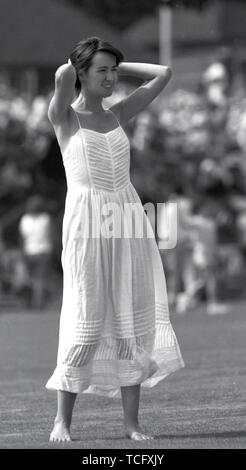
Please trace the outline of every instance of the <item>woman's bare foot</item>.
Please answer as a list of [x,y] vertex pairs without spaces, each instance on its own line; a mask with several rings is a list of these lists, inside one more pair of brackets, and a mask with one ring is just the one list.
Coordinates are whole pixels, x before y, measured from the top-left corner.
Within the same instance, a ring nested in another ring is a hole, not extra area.
[[137,426],[133,428],[125,428],[125,436],[130,439],[133,440],[139,441],[146,440],[153,440],[154,438],[154,437],[144,433],[139,426]]
[[54,427],[50,435],[50,442],[69,442],[72,440],[71,438],[69,429],[66,423],[62,420],[55,420]]

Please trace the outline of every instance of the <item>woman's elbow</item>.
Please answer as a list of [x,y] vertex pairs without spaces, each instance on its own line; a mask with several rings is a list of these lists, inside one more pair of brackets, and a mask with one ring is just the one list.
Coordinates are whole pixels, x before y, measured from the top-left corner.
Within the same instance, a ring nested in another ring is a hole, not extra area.
[[56,70],[55,75],[55,80],[56,84],[60,85],[64,82],[75,82],[76,77],[76,73],[74,68],[71,65],[67,64],[63,64]]
[[170,67],[168,66],[163,66],[163,74],[164,76],[167,80],[168,81],[171,79],[172,75],[172,71]]
[[53,99],[52,99],[48,107],[47,115],[50,122],[53,123],[54,119],[54,112]]
[[64,73],[64,65],[66,64],[61,65],[56,71],[55,74],[55,80],[56,82],[61,81],[62,77]]
[[172,71],[170,67],[168,66],[162,66],[161,74],[160,75],[162,80],[163,86],[164,88],[170,80],[172,76]]

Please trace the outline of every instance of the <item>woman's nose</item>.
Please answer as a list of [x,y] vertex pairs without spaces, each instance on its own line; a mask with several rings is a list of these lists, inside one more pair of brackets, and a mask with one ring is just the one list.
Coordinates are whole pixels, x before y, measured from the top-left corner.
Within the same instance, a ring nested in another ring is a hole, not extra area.
[[110,71],[107,71],[106,78],[108,81],[113,81],[113,75],[112,71],[108,70]]

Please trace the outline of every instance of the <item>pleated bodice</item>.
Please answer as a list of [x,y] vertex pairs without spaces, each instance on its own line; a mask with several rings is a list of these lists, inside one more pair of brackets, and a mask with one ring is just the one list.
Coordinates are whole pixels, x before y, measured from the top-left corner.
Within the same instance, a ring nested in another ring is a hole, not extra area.
[[118,191],[127,186],[130,182],[129,172],[130,166],[130,154],[129,141],[121,125],[106,133],[99,132],[89,129],[80,127],[76,133],[71,138],[68,146],[63,154],[63,159],[67,180],[68,190],[76,186],[90,188],[105,191]]

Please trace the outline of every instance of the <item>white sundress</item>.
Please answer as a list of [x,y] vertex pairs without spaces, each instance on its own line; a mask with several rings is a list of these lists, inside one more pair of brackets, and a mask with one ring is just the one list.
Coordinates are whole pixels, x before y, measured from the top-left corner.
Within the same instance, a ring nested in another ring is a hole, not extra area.
[[[169,319],[169,311],[165,277],[161,258],[151,225],[136,191],[130,180],[130,147],[128,138],[119,122],[117,127],[109,132],[103,133],[82,127],[77,113],[79,129],[71,138],[68,146],[63,154],[63,161],[67,182],[67,191],[63,224],[63,246],[61,259],[63,271],[63,295],[60,319],[58,356],[56,369],[45,386],[50,390],[61,390],[76,393],[94,393],[111,397],[120,397],[120,387],[141,384],[147,387],[152,387],[169,374],[184,366],[178,343]],[[143,232],[137,233],[141,225]],[[134,212],[128,210],[134,207]]]

